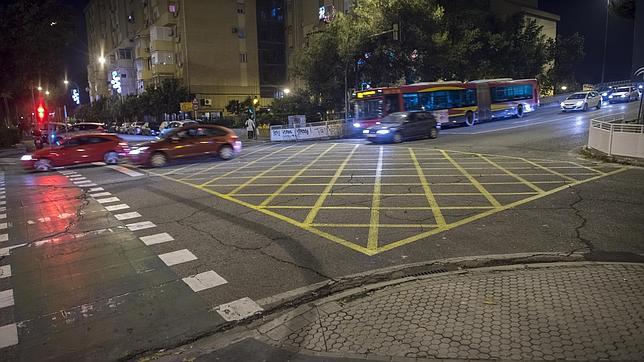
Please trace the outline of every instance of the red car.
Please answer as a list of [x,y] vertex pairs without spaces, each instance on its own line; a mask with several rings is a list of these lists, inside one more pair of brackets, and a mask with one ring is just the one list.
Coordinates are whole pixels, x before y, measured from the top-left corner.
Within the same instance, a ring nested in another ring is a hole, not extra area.
[[163,167],[169,160],[187,157],[209,155],[216,155],[223,160],[227,160],[231,159],[240,153],[242,145],[235,132],[227,128],[215,125],[193,124],[179,128],[174,129],[157,140],[143,144],[129,152],[128,158],[133,164],[147,165],[155,167]]
[[21,161],[23,165],[26,169],[34,169],[38,171],[48,171],[54,167],[74,165],[102,161],[108,164],[114,164],[118,163],[121,157],[125,156],[130,151],[127,143],[116,135],[104,133],[84,133],[70,136],[61,140],[58,144],[51,147],[38,150],[29,155],[22,156]]

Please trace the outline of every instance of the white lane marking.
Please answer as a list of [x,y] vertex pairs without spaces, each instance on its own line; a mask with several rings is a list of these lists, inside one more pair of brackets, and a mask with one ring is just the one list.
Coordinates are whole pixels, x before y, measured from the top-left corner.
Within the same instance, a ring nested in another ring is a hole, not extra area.
[[95,198],[97,197],[101,197],[113,195],[109,192],[98,192],[100,193],[96,193],[90,194],[90,196]]
[[0,291],[0,308],[4,308],[6,307],[13,306],[14,305],[14,301],[13,290],[11,289],[7,289],[9,290]]
[[226,321],[231,321],[240,320],[251,316],[264,310],[255,302],[249,298],[245,297],[235,301],[217,306],[215,309]]
[[11,276],[11,266],[9,265],[4,265],[0,266],[0,279],[2,278],[6,278]]
[[207,289],[228,283],[225,279],[219,275],[214,271],[210,270],[202,273],[197,274],[193,276],[184,278],[182,279],[194,292],[198,292]]
[[90,192],[94,192],[103,191],[105,190],[101,187],[94,187],[96,188],[92,188],[88,190]]
[[25,243],[21,243],[23,244],[19,244],[8,247],[2,248],[0,248],[0,256],[6,256],[10,255],[10,251],[15,248],[24,247],[22,246],[28,245]]
[[79,185],[90,183],[92,183],[92,181],[90,180],[83,180],[79,181],[73,181],[74,184]]
[[103,166],[107,164],[104,162],[93,162],[90,164],[97,166]]
[[6,205],[6,201],[5,200],[1,200],[3,201],[0,201],[0,205]]
[[117,202],[121,200],[117,197],[110,197],[108,198],[96,199],[97,202],[102,204],[105,203]]
[[5,229],[9,226],[8,225],[5,221],[5,223],[0,223],[0,230]]
[[8,234],[0,234],[0,242],[4,242],[8,241]]
[[46,222],[50,222],[51,220],[51,218],[49,217],[42,217],[44,218],[39,218],[38,221],[42,223]]
[[112,205],[104,207],[109,211],[115,211],[124,209],[128,209],[130,207],[126,204],[119,204],[115,205]]
[[5,219],[6,218],[6,214],[4,213],[2,214],[0,214],[0,219]]
[[78,174],[76,175],[67,176],[69,179],[73,181],[86,179],[86,177],[82,175]]
[[129,212],[125,213],[117,214],[114,215],[117,220],[126,220],[141,217],[141,215],[137,212]]
[[78,185],[76,186],[83,187],[91,187],[96,186],[98,185],[94,183],[90,183],[88,184],[84,184]]
[[0,211],[2,211],[2,212],[6,211],[6,207],[2,206],[1,208],[0,206]]
[[18,344],[18,340],[17,327],[15,323],[3,326],[0,326],[0,348],[4,348]]
[[142,237],[138,238],[146,245],[151,245],[163,243],[175,240],[172,236],[167,233],[159,233],[161,234],[156,234]]
[[167,253],[158,255],[158,256],[166,265],[170,266],[190,261],[198,259],[197,257],[188,250],[186,249],[176,251]]
[[144,176],[144,174],[130,169],[126,167],[115,165],[109,165],[111,166],[107,166],[107,167],[132,177]]
[[132,223],[126,225],[129,230],[132,231],[142,230],[144,229],[156,227],[157,226],[153,223],[149,221],[144,221],[142,222]]
[[63,213],[59,215],[58,216],[59,219],[65,219],[73,216],[76,214],[67,213]]

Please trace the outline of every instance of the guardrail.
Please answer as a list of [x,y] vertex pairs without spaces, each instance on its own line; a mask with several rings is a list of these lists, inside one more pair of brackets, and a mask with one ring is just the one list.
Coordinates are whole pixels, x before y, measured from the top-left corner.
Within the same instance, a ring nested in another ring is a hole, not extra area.
[[334,120],[330,121],[316,122],[308,123],[303,126],[289,126],[275,125],[270,127],[270,135],[271,141],[298,141],[307,140],[326,139],[343,138],[347,133],[347,122],[344,120]]
[[589,131],[588,146],[594,149],[605,153],[609,155],[644,158],[644,125],[640,124],[624,123],[624,114],[615,114],[596,118],[591,120]]

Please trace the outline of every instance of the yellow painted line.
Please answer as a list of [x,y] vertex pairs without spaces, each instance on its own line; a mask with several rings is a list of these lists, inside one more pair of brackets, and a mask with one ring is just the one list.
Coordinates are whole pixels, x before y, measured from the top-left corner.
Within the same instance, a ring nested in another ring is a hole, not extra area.
[[371,207],[370,224],[367,244],[367,248],[371,250],[377,249],[378,245],[378,238],[380,214],[380,199],[381,185],[380,185],[382,173],[383,155],[383,146],[379,146],[379,152],[378,163],[376,168],[374,186]]
[[[605,174],[605,172],[583,165],[580,164],[575,162],[569,162],[579,167],[580,168],[589,169],[587,170],[594,171],[595,173],[604,174]],[[565,168],[563,167],[551,167],[554,168]]]
[[[231,166],[229,162],[220,162],[212,166],[202,169],[190,175],[190,179],[197,175],[205,173],[214,169],[225,168],[225,166]],[[264,151],[273,147],[269,146],[268,147],[264,147],[258,150],[256,150],[247,154],[244,154],[238,158],[236,159],[238,160],[249,155],[259,152]],[[185,179],[189,179],[187,178],[182,178]]]
[[550,172],[550,173],[565,179],[569,181],[577,182],[578,180],[553,170],[529,160],[528,160],[524,158],[520,158],[526,162],[546,171]]
[[[200,165],[200,163],[193,163],[186,166],[178,168],[179,169],[174,169],[162,174],[163,175],[178,174],[179,172],[196,165]],[[271,148],[271,146],[267,147],[261,147],[258,149],[254,151],[240,155],[237,159],[240,159],[256,153],[259,152],[263,151],[269,148]],[[218,161],[221,162],[209,169],[218,168],[220,168],[217,166],[229,165],[229,163],[222,161]]]
[[[283,193],[279,196],[293,196],[295,197],[304,196],[373,196],[374,192],[350,193],[326,192],[319,193]],[[478,192],[474,192],[472,193],[434,193],[433,196],[485,196]],[[384,193],[380,192],[380,196],[390,196],[394,197],[399,196],[426,196],[426,193]],[[503,192],[493,193],[487,192],[491,195],[500,195],[504,196],[521,195],[533,195],[538,192]],[[268,197],[274,193],[238,193],[234,196],[245,197]],[[364,186],[363,184],[358,186]]]
[[446,223],[441,211],[432,191],[430,186],[427,181],[423,170],[412,148],[408,148],[409,153],[412,160],[415,165],[416,171],[422,185],[426,199],[432,210],[435,219],[438,225],[442,226]]
[[360,145],[356,144],[352,150],[339,167],[335,174],[328,185],[325,188],[322,195],[319,196],[313,208],[309,213],[305,219],[304,224],[308,225],[312,223],[317,215],[321,207],[326,199],[334,184],[340,176],[351,158]]
[[524,178],[516,174],[493,161],[483,155],[479,155],[482,159],[488,162],[495,167],[513,177],[525,185],[529,187],[539,193],[541,193],[545,192],[545,191]]
[[501,205],[475,178],[471,175],[461,166],[448,155],[448,153],[443,150],[441,150],[445,158],[451,162],[478,190],[486,197],[491,204],[497,208],[501,207]]
[[[372,228],[374,224],[352,224],[330,223],[316,223],[310,225],[316,227],[322,227],[345,228]],[[435,224],[379,224],[379,227],[386,228],[434,228],[438,226]],[[370,250],[375,250],[378,248],[367,248]]]
[[[265,206],[262,208],[273,209],[310,209],[314,207],[314,205],[271,205],[269,206]],[[368,206],[323,206],[319,209],[342,210],[369,210],[372,208]],[[440,209],[443,210],[482,209],[491,209],[495,207],[491,206],[471,206],[441,206]],[[386,207],[380,206],[378,210],[426,210],[428,211],[432,209],[431,207],[416,207],[412,206],[406,207]]]
[[597,175],[593,177],[575,182],[576,183],[561,186],[541,194],[538,194],[528,198],[524,199],[472,216],[447,225],[445,227],[439,228],[412,236],[401,240],[378,248],[378,253],[390,250],[433,235],[444,231],[449,230],[480,219],[524,204],[569,188],[578,185],[622,172],[630,168],[631,167],[625,167],[610,172],[603,175]]
[[369,256],[375,255],[376,252],[323,231],[317,229],[307,224],[297,221],[285,216],[267,209],[237,199],[228,195],[211,190],[206,187],[191,183],[183,180],[150,172],[156,175],[182,184],[196,188],[202,191],[220,198],[237,204],[262,213],[290,224],[341,245],[353,250]]
[[265,206],[269,204],[273,199],[279,195],[301,175],[305,172],[314,164],[323,157],[335,147],[338,145],[334,143],[333,145],[320,154],[311,162],[304,167],[299,170],[296,174],[292,176],[284,183],[280,186],[281,187],[263,201],[261,202],[259,206]]
[[260,179],[260,178],[279,167],[284,163],[294,158],[307,151],[316,145],[315,143],[310,145],[289,156],[289,157],[280,162],[279,162],[251,178],[228,193],[228,195],[234,195],[239,191],[246,187],[256,180]]
[[[429,185],[434,186],[472,186],[472,184],[468,182],[448,183],[450,182],[428,182]],[[381,186],[415,186],[422,187],[417,182],[405,183],[388,183],[382,182]],[[517,181],[515,182],[480,182],[481,185],[522,185],[522,183]],[[300,186],[304,187],[317,186],[327,186],[327,183],[293,183],[289,186]],[[337,183],[333,186],[375,186],[371,183],[362,183],[358,184],[352,183]],[[553,184],[570,182],[571,181],[558,180],[556,181],[531,181],[535,184]],[[253,186],[281,186],[283,183],[257,183]],[[240,185],[236,183],[237,184],[218,184],[215,186],[228,187],[236,187]]]
[[295,145],[293,145],[284,148],[280,148],[266,155],[248,163],[234,170],[229,171],[204,183],[200,184],[200,186],[205,186],[217,180],[228,176],[236,172],[237,171],[248,167],[263,159],[265,159],[294,146]]

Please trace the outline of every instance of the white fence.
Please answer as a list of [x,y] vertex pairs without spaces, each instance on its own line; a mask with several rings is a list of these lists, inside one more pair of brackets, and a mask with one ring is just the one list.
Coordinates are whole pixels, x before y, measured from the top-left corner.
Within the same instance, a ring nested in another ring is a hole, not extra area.
[[644,158],[644,125],[623,123],[624,118],[623,114],[600,117],[592,120],[589,130],[588,146],[595,149],[610,155]]
[[270,137],[271,141],[294,141],[309,140],[322,139],[341,138],[345,136],[346,128],[346,122],[343,120],[330,121],[309,123],[302,127],[283,126],[279,125],[273,126],[270,127]]

